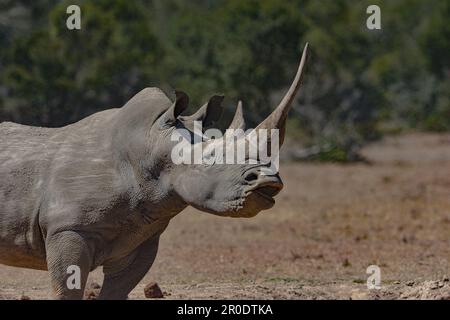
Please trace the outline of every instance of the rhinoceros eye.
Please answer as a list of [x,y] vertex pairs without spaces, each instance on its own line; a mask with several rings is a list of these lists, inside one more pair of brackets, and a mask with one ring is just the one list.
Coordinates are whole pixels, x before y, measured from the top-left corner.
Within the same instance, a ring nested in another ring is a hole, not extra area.
[[169,129],[173,127],[176,127],[179,122],[178,119],[160,119],[163,121],[160,121],[160,126],[159,126],[161,130],[165,130]]

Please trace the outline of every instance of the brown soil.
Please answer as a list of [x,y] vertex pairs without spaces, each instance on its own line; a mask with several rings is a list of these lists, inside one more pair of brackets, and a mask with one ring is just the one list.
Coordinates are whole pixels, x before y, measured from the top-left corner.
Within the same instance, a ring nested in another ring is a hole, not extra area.
[[[450,135],[411,134],[390,138],[365,148],[364,155],[373,163],[348,165],[300,163],[282,165],[281,172],[285,185],[274,208],[251,219],[219,218],[190,208],[175,218],[162,236],[160,250],[153,268],[130,295],[130,299],[144,299],[144,285],[154,281],[158,283],[167,298],[210,299],[415,299],[450,299],[450,168]],[[38,299],[51,298],[48,274],[44,272],[0,266],[0,298],[19,299],[23,296]],[[373,263],[381,268],[381,290],[368,290],[366,268]],[[90,281],[101,283],[101,269],[91,273]]]

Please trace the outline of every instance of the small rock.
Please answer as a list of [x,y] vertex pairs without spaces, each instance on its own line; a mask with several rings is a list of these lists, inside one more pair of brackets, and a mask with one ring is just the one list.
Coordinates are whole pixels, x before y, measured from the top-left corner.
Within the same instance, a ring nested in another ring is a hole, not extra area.
[[398,284],[402,283],[398,280],[397,280],[392,283],[394,284]]
[[439,283],[438,281],[434,281],[430,283],[429,288],[432,290],[438,289],[439,287]]
[[22,294],[20,298],[20,300],[31,300],[31,298],[29,296],[25,295]]
[[156,282],[152,282],[148,284],[147,284],[144,289],[144,293],[146,298],[163,298],[164,296],[161,289],[160,288]]
[[85,291],[85,295],[84,295],[86,300],[96,300],[98,297],[100,293],[101,287],[98,283],[94,282],[92,282],[88,287]]
[[412,286],[416,283],[412,280],[409,281],[405,283],[407,284],[405,285],[410,286]]
[[91,291],[87,292],[85,294],[85,299],[88,300],[97,300],[98,296],[95,292]]
[[97,283],[96,282],[92,282],[90,285],[90,288],[93,289],[101,289],[101,286]]

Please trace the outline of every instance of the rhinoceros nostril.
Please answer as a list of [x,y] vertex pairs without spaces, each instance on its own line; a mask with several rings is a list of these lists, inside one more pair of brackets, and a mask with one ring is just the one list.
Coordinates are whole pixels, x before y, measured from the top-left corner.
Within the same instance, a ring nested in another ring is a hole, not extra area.
[[248,182],[252,182],[258,179],[258,175],[256,173],[252,172],[248,173],[245,177],[245,180]]

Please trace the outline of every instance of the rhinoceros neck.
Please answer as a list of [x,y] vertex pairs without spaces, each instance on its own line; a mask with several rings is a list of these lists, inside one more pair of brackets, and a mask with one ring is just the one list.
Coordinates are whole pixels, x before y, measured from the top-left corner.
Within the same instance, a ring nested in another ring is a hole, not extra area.
[[127,157],[116,160],[116,164],[130,210],[137,212],[143,217],[146,222],[162,219],[170,219],[187,207],[187,203],[174,191],[170,182],[164,177],[158,176],[152,177],[145,173],[153,168],[150,162],[149,167],[143,168],[133,162]]
[[110,127],[112,159],[131,210],[136,211],[147,221],[152,221],[156,219],[169,219],[184,209],[187,205],[173,190],[170,182],[159,175],[161,163],[152,158],[152,153],[149,132],[152,125],[156,118],[153,112],[160,111],[161,107],[153,109],[151,104],[145,105],[135,105],[131,104],[124,107],[115,115],[115,119]]

